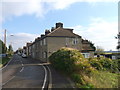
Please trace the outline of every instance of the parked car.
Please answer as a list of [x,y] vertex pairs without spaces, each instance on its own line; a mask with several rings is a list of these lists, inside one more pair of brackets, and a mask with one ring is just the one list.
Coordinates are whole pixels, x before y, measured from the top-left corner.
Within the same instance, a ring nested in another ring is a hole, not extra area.
[[22,56],[24,58],[28,57],[27,56],[27,55],[23,53]]
[[7,54],[0,54],[0,57],[7,57]]

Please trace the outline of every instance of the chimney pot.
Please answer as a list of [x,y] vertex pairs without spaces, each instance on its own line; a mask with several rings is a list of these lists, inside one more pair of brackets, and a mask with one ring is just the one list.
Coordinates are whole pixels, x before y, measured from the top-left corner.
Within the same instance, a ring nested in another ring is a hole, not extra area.
[[45,35],[49,34],[51,32],[49,30],[45,30]]
[[60,27],[63,28],[63,23],[59,22],[57,23],[56,24],[56,28]]

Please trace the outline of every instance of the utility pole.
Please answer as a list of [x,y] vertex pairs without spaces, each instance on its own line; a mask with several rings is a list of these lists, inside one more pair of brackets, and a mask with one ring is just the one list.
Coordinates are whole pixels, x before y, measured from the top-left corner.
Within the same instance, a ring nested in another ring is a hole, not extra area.
[[4,43],[6,47],[6,30],[5,28],[4,35]]

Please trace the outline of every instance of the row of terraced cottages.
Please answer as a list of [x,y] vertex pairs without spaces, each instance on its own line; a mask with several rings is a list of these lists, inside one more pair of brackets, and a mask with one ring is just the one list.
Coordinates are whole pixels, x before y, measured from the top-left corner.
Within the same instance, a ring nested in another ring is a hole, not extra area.
[[63,28],[63,23],[59,23],[61,22],[55,24],[57,25],[54,28],[53,26],[51,30],[45,30],[45,34],[42,34],[40,37],[36,38],[34,42],[32,43],[27,43],[26,50],[28,56],[34,58],[34,59],[38,59],[44,62],[48,62],[49,61],[48,58],[52,53],[56,51],[62,47],[65,47],[74,48],[78,50],[83,53],[83,54],[86,58],[91,57],[95,56],[94,55],[95,48],[93,44],[87,40],[82,39],[82,37],[74,33],[73,34],[73,29],[65,28]]

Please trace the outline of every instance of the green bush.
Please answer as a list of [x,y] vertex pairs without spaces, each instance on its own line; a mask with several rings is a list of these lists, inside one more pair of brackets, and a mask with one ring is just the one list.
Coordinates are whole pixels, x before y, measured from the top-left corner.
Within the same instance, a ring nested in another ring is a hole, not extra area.
[[70,51],[65,52],[62,48],[61,50],[59,50],[51,55],[49,58],[50,61],[55,68],[65,72],[69,72],[68,73],[73,71],[74,69],[74,62],[73,64],[74,60],[72,59],[70,59]]
[[69,48],[61,48],[61,49],[51,55],[49,58],[50,61],[55,68],[65,72],[66,73],[81,72],[89,73],[95,70],[92,66],[91,68],[91,66],[88,61],[88,60],[84,58],[84,57],[78,50]]
[[108,70],[111,69],[112,64],[112,60],[108,58],[102,57],[101,57],[98,59],[101,64],[102,65],[104,69]]
[[102,70],[103,68],[103,67],[97,58],[91,58],[89,59],[89,63],[90,63],[92,67],[96,68],[98,70]]
[[119,66],[119,62],[120,60],[118,59],[116,60],[114,60],[112,61],[111,72],[115,72],[113,73],[118,72],[119,72],[120,68]]
[[98,70],[106,70],[104,71],[108,70],[112,72],[118,72],[119,67],[118,66],[118,60],[112,60],[108,58],[102,57],[98,57],[100,58],[90,58],[88,59],[90,64],[92,64],[90,65]]

